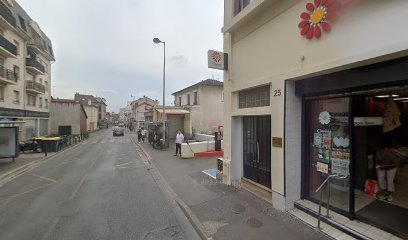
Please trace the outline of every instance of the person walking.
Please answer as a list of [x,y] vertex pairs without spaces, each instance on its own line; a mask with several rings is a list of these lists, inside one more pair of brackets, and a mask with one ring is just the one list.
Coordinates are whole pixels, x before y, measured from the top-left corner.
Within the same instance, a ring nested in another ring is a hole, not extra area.
[[142,128],[141,133],[141,138],[143,143],[144,143],[146,135],[146,130],[143,129],[145,128]]
[[181,158],[181,145],[184,141],[184,136],[180,130],[179,130],[176,136],[176,154],[173,156],[177,156],[178,152]]

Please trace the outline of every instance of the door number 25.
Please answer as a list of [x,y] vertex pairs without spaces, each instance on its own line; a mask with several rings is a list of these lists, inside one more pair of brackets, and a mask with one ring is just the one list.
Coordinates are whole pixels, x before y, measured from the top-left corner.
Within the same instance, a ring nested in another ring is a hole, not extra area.
[[280,95],[282,94],[280,89],[276,89],[278,90],[273,90],[274,94],[274,97],[282,96]]

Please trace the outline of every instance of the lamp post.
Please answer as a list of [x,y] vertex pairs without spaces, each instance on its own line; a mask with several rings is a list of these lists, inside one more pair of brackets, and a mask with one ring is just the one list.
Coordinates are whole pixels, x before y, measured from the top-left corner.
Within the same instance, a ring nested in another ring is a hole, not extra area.
[[165,42],[166,41],[162,41],[156,37],[156,38],[153,39],[153,41],[156,45],[157,44],[163,43],[164,47],[164,51],[163,66],[163,147],[165,144],[165,132],[166,134],[165,121],[166,116],[165,113],[165,45],[166,47]]

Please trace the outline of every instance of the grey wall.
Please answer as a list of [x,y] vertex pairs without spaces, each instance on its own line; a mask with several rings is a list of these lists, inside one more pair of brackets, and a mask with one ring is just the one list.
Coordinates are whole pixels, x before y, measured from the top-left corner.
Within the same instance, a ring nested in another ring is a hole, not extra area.
[[72,126],[72,134],[80,134],[80,118],[82,110],[80,104],[76,103],[53,103],[53,101],[50,105],[51,132],[51,134],[58,134],[58,126]]

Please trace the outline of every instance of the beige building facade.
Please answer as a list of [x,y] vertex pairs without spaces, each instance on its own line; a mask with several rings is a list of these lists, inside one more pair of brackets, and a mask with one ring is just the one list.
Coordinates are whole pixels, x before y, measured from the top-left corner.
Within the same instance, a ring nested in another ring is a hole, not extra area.
[[219,81],[211,79],[206,79],[172,94],[175,98],[175,105],[181,107],[188,109],[191,113],[191,117],[192,127],[195,132],[209,134],[216,132],[219,125],[223,125],[223,83]]
[[[364,192],[364,183],[368,180],[379,180],[374,166],[379,165],[372,158],[384,145],[387,138],[397,139],[396,133],[385,134],[382,130],[382,123],[386,118],[383,95],[398,106],[403,128],[405,123],[408,77],[406,73],[408,48],[408,31],[406,27],[408,2],[404,1],[327,1],[327,6],[325,1],[271,0],[233,1],[225,0],[224,33],[224,52],[228,53],[228,70],[224,72],[224,170],[223,181],[228,184],[244,181],[248,181],[271,193],[270,199],[275,207],[284,211],[292,210],[298,201],[306,199],[316,203],[319,199],[314,193],[328,175],[343,176],[346,180],[336,180],[330,186],[332,193],[331,199],[333,210],[351,219],[365,219],[366,207],[374,202],[375,198],[369,198]],[[384,219],[381,223],[373,221],[375,225],[401,236],[408,233],[387,225]],[[405,204],[392,204],[406,210],[408,199],[403,198],[398,187],[394,194]],[[407,182],[402,173],[407,170],[400,165],[397,178]]]
[[146,116],[145,116],[147,112],[151,112],[155,106],[159,104],[159,100],[154,100],[146,96],[143,96],[143,97],[131,102],[130,107],[130,117],[134,127],[137,129],[146,128],[147,124],[145,123],[146,119]]
[[38,24],[21,8],[16,1],[0,1],[0,119],[19,122],[19,140],[23,141],[30,138],[48,135],[50,126],[49,117],[49,108],[51,96],[51,65],[55,60],[51,42],[44,32],[40,28]]

